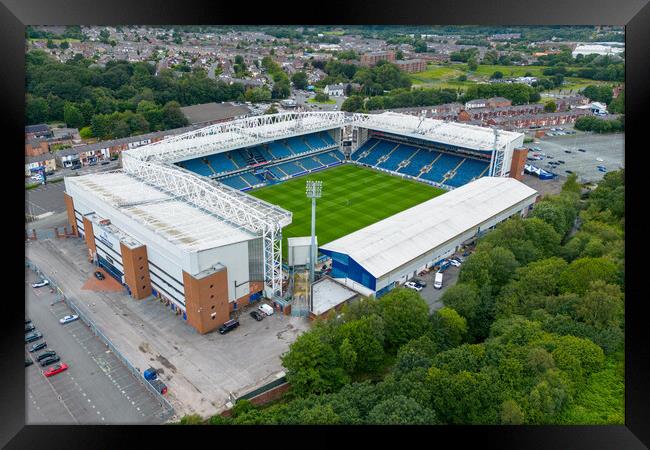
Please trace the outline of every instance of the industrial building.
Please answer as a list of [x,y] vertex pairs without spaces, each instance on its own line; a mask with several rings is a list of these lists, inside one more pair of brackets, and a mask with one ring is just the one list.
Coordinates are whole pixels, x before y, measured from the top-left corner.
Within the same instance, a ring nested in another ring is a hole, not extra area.
[[463,243],[483,233],[509,217],[516,215],[525,215],[535,201],[537,194],[535,190],[512,178],[483,177],[448,193],[434,198],[320,247],[319,251],[332,257],[332,278],[341,280],[345,285],[355,288],[357,283],[373,291],[376,296],[380,296],[394,287],[417,275],[420,271],[439,264],[442,260],[456,252]]

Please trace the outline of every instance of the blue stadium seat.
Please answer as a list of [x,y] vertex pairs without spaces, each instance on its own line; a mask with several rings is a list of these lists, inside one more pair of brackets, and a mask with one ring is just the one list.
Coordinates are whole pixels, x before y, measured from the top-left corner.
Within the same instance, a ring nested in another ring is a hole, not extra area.
[[287,140],[287,146],[296,154],[307,152],[311,150],[309,146],[303,142],[303,136],[296,136],[298,137],[293,137]]
[[270,161],[274,159],[275,159],[270,153],[267,149],[260,145],[261,146],[256,147],[259,151],[262,156],[267,160],[265,161]]
[[230,177],[220,180],[220,181],[225,184],[234,188],[239,189],[244,189],[249,187],[239,175],[234,176]]
[[391,154],[387,160],[377,165],[378,167],[393,171],[397,170],[399,163],[407,159],[414,154],[417,148],[404,144],[400,144]]
[[209,167],[209,166],[202,161],[201,158],[198,158],[186,161],[183,161],[183,167],[192,172],[205,176],[210,176],[215,174]]
[[316,161],[311,157],[301,159],[298,161],[305,169],[310,170],[322,167],[322,164],[321,164]]
[[321,132],[319,134],[321,138],[326,144],[328,146],[336,145],[336,143],[332,137],[328,132]]
[[399,172],[407,174],[416,177],[419,175],[420,171],[423,167],[428,165],[438,157],[439,152],[429,150],[422,148],[411,158],[409,165],[399,170]]
[[224,153],[220,153],[222,154],[211,155],[207,157],[210,164],[216,173],[220,173],[232,171],[237,169],[232,160],[227,157]]
[[232,158],[232,159],[237,166],[239,168],[243,168],[247,166],[246,160],[239,150],[235,150],[230,152],[229,153]]
[[287,176],[288,174],[281,171],[279,169],[277,166],[273,166],[275,167],[270,167],[269,170],[272,173],[277,177],[275,178],[281,179]]
[[318,149],[327,147],[327,145],[318,134],[310,134],[304,136],[306,143],[313,149]]
[[458,187],[468,183],[474,178],[479,176],[484,173],[486,169],[489,165],[489,161],[482,161],[466,158],[462,165],[458,169],[455,176],[444,183],[454,187]]
[[293,162],[291,161],[292,162],[287,162],[279,165],[278,167],[280,167],[283,171],[289,175],[294,175],[304,171],[304,169],[298,166]]
[[438,160],[434,164],[431,170],[425,174],[420,177],[437,182],[441,182],[445,174],[452,169],[458,165],[464,158],[458,156],[446,154],[442,154]]
[[378,140],[374,138],[371,138],[366,141],[362,146],[355,151],[354,155],[352,155],[352,159],[358,161],[362,153],[367,150],[371,148],[376,144]]
[[248,172],[247,172],[240,175],[242,179],[246,181],[249,185],[253,186],[259,184],[263,183],[262,182],[259,178],[252,173]]
[[373,147],[368,155],[358,160],[359,162],[364,163],[370,165],[375,165],[380,157],[385,155],[398,145],[394,142],[386,141],[381,140],[375,147]]
[[339,159],[338,159],[333,156],[332,157],[332,152],[328,152],[330,153],[325,153],[317,155],[317,157],[323,164],[328,165],[339,161]]
[[274,159],[280,159],[295,155],[287,146],[285,146],[280,142],[276,141],[269,143],[269,150],[274,157]]

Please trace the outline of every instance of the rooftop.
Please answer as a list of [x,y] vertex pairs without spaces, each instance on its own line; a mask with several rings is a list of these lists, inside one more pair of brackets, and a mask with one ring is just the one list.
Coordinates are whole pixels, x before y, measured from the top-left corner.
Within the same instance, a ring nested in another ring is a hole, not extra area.
[[483,177],[459,188],[415,206],[320,247],[322,249],[348,255],[377,278],[381,277],[480,224],[508,208],[537,194],[535,190],[512,178]]
[[213,103],[208,103],[182,107],[181,111],[186,117],[190,124],[197,124],[209,122],[226,120],[246,115],[250,113],[250,109],[244,106],[239,105],[235,105],[231,103]]
[[255,235],[239,227],[233,226],[215,215],[196,207],[179,197],[174,197],[122,171],[113,171],[66,178],[66,186],[72,185],[105,202],[181,249],[187,252],[195,252],[253,239]]
[[323,277],[312,285],[313,291],[313,306],[312,313],[318,316],[326,312],[344,302],[358,295],[355,291],[327,277]]

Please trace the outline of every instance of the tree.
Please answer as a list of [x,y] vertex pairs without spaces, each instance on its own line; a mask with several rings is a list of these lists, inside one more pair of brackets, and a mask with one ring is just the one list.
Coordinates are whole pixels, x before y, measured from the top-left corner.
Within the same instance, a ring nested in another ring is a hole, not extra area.
[[282,357],[283,366],[287,369],[287,380],[292,386],[292,390],[298,395],[306,395],[311,393],[320,394],[335,391],[348,382],[348,378],[344,371],[339,365],[337,355],[331,345],[326,341],[322,331],[318,329],[309,331],[300,335],[290,347],[289,352]]
[[344,323],[336,330],[337,342],[342,342],[347,338],[351,344],[357,356],[356,361],[356,370],[366,372],[373,372],[380,368],[384,355],[384,322],[380,316],[376,315],[371,315],[362,317],[362,318]]
[[382,297],[379,301],[380,310],[380,314],[383,319],[384,323],[385,342],[388,347],[397,348],[406,343],[412,339],[422,336],[427,330],[429,326],[428,315],[429,317],[429,309],[427,304],[421,296],[415,291],[408,289],[395,289]]
[[64,106],[64,120],[67,126],[74,128],[79,128],[84,125],[84,117],[76,106],[70,102],[66,102]]
[[278,113],[278,111],[277,107],[273,104],[268,108],[267,109],[264,113],[265,114],[274,114]]
[[182,425],[199,425],[203,424],[203,420],[201,416],[197,414],[193,414],[189,415],[186,415],[181,418],[179,424]]
[[503,73],[500,71],[495,71],[491,76],[490,78],[493,79],[502,79],[503,77]]
[[79,131],[80,137],[83,139],[88,139],[92,137],[92,130],[90,126],[88,126],[81,128]]
[[608,327],[615,327],[619,326],[623,318],[624,310],[623,296],[618,285],[608,284],[603,280],[596,280],[591,282],[589,289],[575,307],[577,318],[590,325],[601,328]]
[[439,423],[434,411],[423,407],[414,400],[403,395],[399,395],[386,399],[379,403],[372,409],[368,415],[368,423],[383,425],[429,425]]
[[69,48],[70,46],[68,42],[66,41],[62,41],[59,46],[62,50],[65,50]]
[[453,308],[444,307],[435,312],[431,317],[432,325],[432,332],[438,349],[442,351],[459,346],[464,340],[467,334],[467,320],[461,316]]
[[571,262],[566,269],[560,276],[560,288],[561,292],[571,292],[579,294],[584,294],[589,288],[591,283],[599,280],[609,284],[616,283],[618,276],[618,271],[616,265],[608,259],[604,258],[594,258],[587,257],[577,259]]
[[349,339],[345,337],[339,348],[339,353],[342,363],[343,368],[346,372],[350,374],[354,372],[356,368],[357,355]]
[[328,94],[318,92],[314,97],[314,100],[317,102],[323,103],[328,102],[330,97],[329,96]]
[[180,105],[177,101],[172,101],[165,104],[162,109],[163,123],[166,129],[170,129],[182,127],[188,125],[188,120],[183,114],[180,109]]
[[397,50],[395,54],[395,59],[398,60],[403,60],[404,58],[403,52],[401,50]]
[[347,98],[343,103],[341,107],[341,111],[355,112],[360,111],[363,107],[363,100],[361,96],[354,95]]
[[35,97],[30,94],[27,94],[26,99],[26,115],[28,124],[37,124],[42,123],[47,121],[50,115],[48,102],[44,99],[40,97]]
[[291,82],[292,81],[295,88],[298,89],[303,90],[307,87],[308,83],[308,79],[306,73],[302,71],[301,71],[294,73],[291,78]]
[[564,408],[571,398],[569,393],[570,385],[566,375],[557,369],[549,369],[544,374],[541,381],[531,390],[528,399],[528,404],[527,415],[529,418],[528,422],[538,424],[553,423],[554,416]]
[[472,71],[476,71],[478,67],[478,63],[477,63],[476,59],[472,58],[473,59],[468,60],[467,64],[468,70]]
[[46,43],[46,47],[50,49],[52,49],[56,48],[56,44],[51,40],[53,39],[47,39]]
[[509,399],[502,402],[501,413],[501,424],[508,425],[520,425],[524,423],[524,414],[521,408],[515,400]]
[[548,101],[544,106],[544,111],[547,112],[554,112],[557,110],[557,106],[555,102],[553,101]]

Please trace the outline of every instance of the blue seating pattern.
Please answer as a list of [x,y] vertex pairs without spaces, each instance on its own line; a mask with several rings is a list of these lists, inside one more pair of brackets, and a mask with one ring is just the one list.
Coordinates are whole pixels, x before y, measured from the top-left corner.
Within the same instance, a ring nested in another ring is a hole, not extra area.
[[313,159],[313,157],[306,157],[308,158],[303,158],[299,160],[299,162],[305,169],[310,170],[322,167],[322,164]]
[[236,170],[237,168],[233,162],[223,153],[219,153],[221,154],[211,155],[207,157],[210,164],[216,173],[228,172],[229,171]]
[[446,154],[442,154],[440,158],[435,162],[431,170],[425,174],[423,174],[421,178],[425,178],[437,182],[442,182],[444,175],[459,164],[463,158],[457,156]]
[[298,154],[311,151],[312,150],[303,140],[303,136],[297,136],[299,137],[294,137],[287,140],[287,144],[293,151],[294,154]]
[[327,147],[328,146],[336,145],[336,143],[329,133],[325,132],[322,132],[318,134],[325,143]]
[[364,163],[370,165],[375,165],[380,157],[383,156],[398,145],[396,143],[382,140],[375,146],[371,149],[368,155],[358,160],[359,162]]
[[283,172],[276,166],[269,168],[269,171],[274,174],[276,178],[281,179],[287,176],[288,174]]
[[414,154],[417,149],[414,147],[402,144],[400,144],[390,155],[388,159],[377,165],[377,166],[388,170],[397,171],[399,163],[407,159]]
[[302,172],[304,172],[304,169],[296,165],[294,162],[290,161],[279,165],[278,167],[280,167],[283,171],[289,175],[293,175]]
[[202,161],[202,158],[198,158],[194,159],[181,162],[181,166],[191,171],[203,176],[209,176],[214,175],[214,173],[207,164]]
[[280,159],[295,155],[289,148],[279,141],[269,143],[269,150],[272,155],[276,159]]
[[323,164],[328,165],[339,161],[339,159],[338,159],[332,155],[332,151],[328,153],[324,153],[317,156],[318,158]]
[[366,141],[361,147],[356,150],[352,159],[359,161],[360,158],[363,153],[367,150],[373,147],[378,141],[377,139],[373,138],[371,138]]
[[458,187],[470,182],[473,178],[478,177],[484,172],[489,165],[489,161],[482,161],[466,158],[462,165],[458,169],[455,176],[444,183],[454,187]]
[[259,184],[263,183],[262,182],[259,178],[252,173],[250,172],[246,172],[240,175],[242,179],[246,181],[249,185],[253,186]]
[[320,137],[320,134],[310,134],[305,136],[304,136],[306,143],[313,149],[317,149],[327,147],[327,143]]
[[399,172],[407,174],[416,177],[418,176],[422,168],[428,165],[436,159],[440,153],[435,151],[431,151],[424,149],[420,149],[411,159],[408,166],[400,169]]
[[223,183],[234,188],[239,189],[244,189],[249,187],[249,185],[238,175],[237,175],[220,180]]

